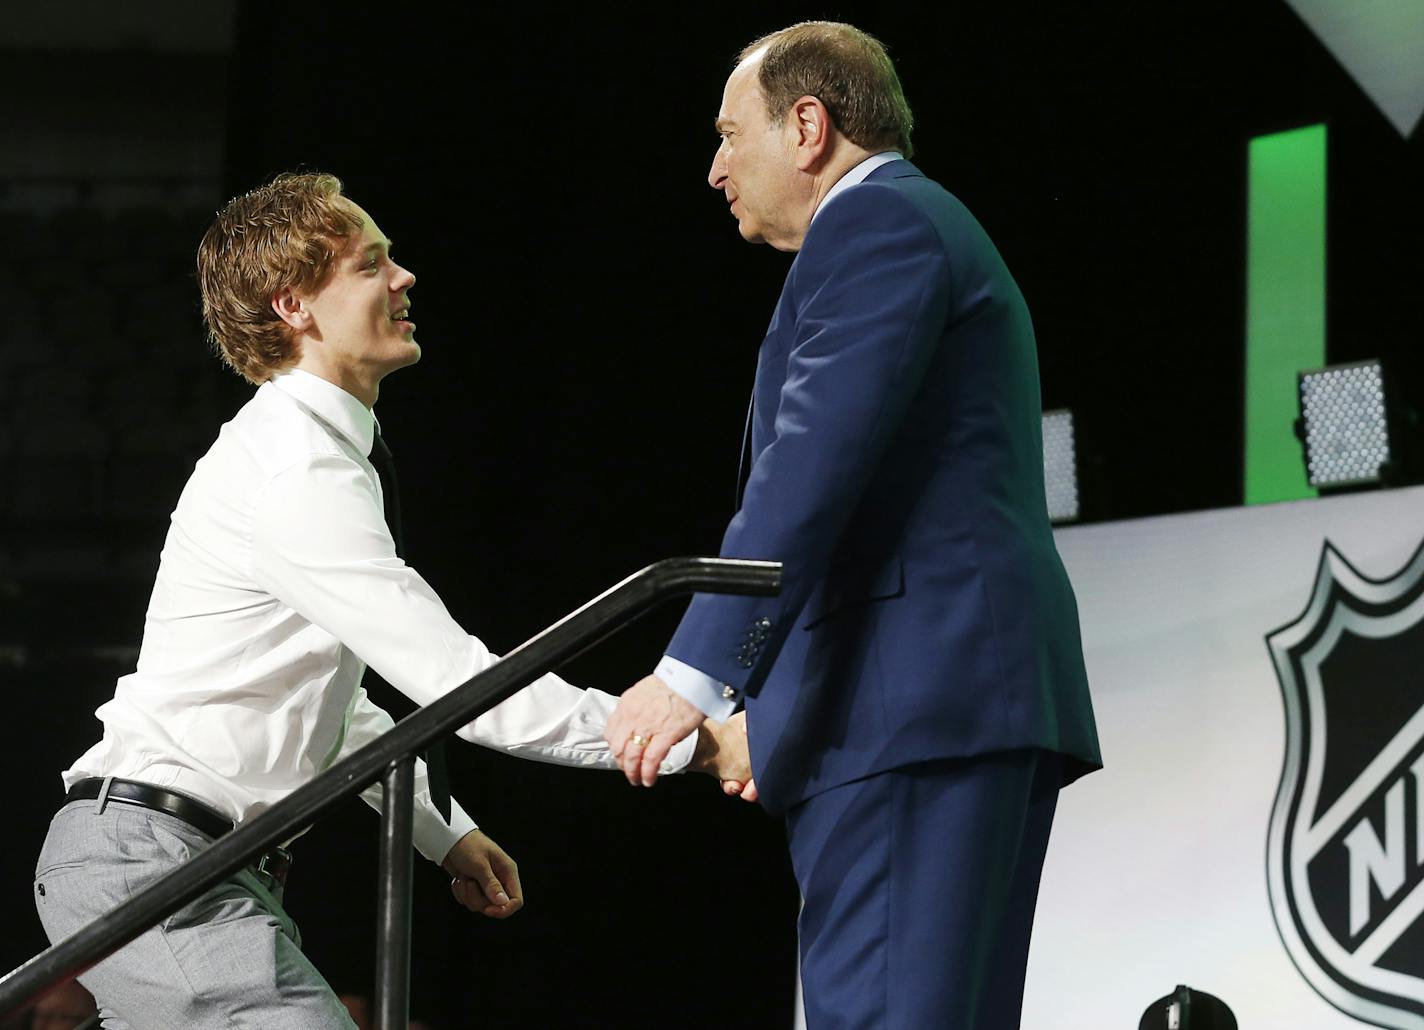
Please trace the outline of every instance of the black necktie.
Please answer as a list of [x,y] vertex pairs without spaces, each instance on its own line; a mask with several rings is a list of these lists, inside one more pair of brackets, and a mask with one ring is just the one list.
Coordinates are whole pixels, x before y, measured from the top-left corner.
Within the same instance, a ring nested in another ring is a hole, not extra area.
[[[400,508],[399,489],[392,453],[378,430],[374,434],[371,461],[381,479],[385,517],[393,539],[398,557],[405,558]],[[442,742],[437,741],[429,747],[425,754],[430,794],[433,803],[448,825],[451,818],[451,802],[448,775]]]

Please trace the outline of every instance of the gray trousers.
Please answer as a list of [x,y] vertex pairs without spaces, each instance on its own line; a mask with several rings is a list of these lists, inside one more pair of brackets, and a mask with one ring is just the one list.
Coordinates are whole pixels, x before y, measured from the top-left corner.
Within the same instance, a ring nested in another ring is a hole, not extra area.
[[[353,1022],[325,980],[301,951],[298,929],[281,905],[280,887],[274,893],[253,869],[243,869],[77,978],[97,999],[106,1030],[259,1030],[355,1030]],[[120,905],[212,844],[212,838],[174,817],[110,799],[100,812],[96,800],[67,803],[53,819],[38,862],[34,887],[38,914],[51,943],[59,942]]]

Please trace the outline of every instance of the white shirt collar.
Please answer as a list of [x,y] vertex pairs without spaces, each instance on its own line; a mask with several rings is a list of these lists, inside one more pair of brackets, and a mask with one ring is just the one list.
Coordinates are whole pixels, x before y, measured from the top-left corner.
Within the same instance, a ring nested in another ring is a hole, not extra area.
[[845,189],[862,182],[876,169],[892,161],[904,160],[901,154],[895,151],[887,151],[870,156],[852,168],[835,183],[821,201],[812,217],[812,221],[831,200]]
[[372,449],[376,425],[374,414],[362,402],[340,387],[304,370],[293,368],[276,373],[269,382],[271,386],[285,393],[304,405],[348,439],[362,455],[369,455]]

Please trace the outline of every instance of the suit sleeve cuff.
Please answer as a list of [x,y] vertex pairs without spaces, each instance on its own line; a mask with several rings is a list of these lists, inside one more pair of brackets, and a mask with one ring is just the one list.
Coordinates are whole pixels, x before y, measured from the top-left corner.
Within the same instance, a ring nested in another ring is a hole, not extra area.
[[735,712],[740,700],[739,691],[668,655],[664,655],[655,670],[655,674],[675,692],[717,722],[723,722]]

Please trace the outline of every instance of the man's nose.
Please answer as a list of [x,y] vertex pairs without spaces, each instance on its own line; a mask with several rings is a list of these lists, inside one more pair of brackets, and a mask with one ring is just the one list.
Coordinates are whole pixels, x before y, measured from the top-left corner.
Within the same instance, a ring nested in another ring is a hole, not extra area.
[[396,291],[407,290],[413,287],[416,282],[416,277],[409,269],[396,264],[397,274],[392,284],[392,289]]
[[720,190],[724,189],[727,176],[724,155],[724,145],[719,145],[712,162],[707,181],[712,188]]

